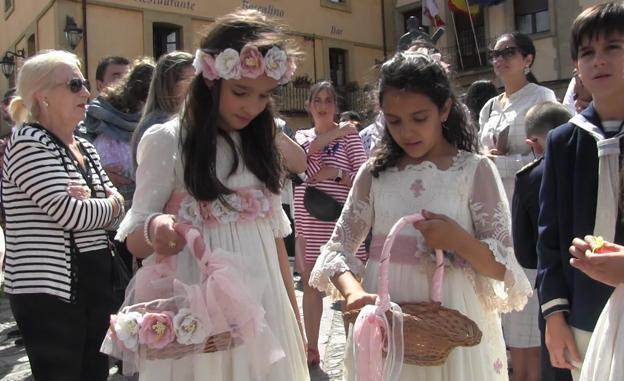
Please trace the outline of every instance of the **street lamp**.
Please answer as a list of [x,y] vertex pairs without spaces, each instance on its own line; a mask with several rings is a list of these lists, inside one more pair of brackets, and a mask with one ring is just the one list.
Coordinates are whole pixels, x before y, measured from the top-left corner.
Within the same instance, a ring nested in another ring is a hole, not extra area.
[[71,49],[74,50],[81,40],[83,36],[83,29],[78,27],[73,17],[69,16],[66,16],[66,23],[64,31],[66,39]]
[[15,57],[21,58],[25,57],[23,49],[20,49],[15,52],[7,51],[3,57],[0,61],[1,70],[5,77],[8,78],[12,76],[14,72],[16,63],[15,62]]

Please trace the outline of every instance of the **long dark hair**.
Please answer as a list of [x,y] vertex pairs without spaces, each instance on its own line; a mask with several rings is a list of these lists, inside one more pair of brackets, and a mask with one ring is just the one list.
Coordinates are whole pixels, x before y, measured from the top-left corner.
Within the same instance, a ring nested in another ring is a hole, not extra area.
[[[465,106],[458,102],[452,90],[451,84],[446,70],[441,63],[428,55],[406,51],[397,54],[381,66],[378,84],[378,98],[379,106],[383,105],[385,91],[389,88],[394,88],[424,95],[428,97],[441,110],[449,99],[451,100],[451,108],[447,120],[442,126],[442,133],[444,138],[459,149],[471,152],[478,152],[478,143],[476,130],[467,115]],[[388,131],[386,126],[383,138],[375,152],[371,172],[376,177],[385,169],[396,166],[398,162],[405,154],[403,150],[396,142]]]
[[[217,158],[217,137],[222,136],[234,154],[234,161],[228,175],[234,174],[240,165],[235,144],[231,137],[218,127],[220,94],[222,83],[221,78],[208,83],[201,74],[192,80],[182,113],[180,141],[182,149],[185,184],[188,192],[198,200],[212,201],[232,192],[217,176],[216,164]],[[201,40],[200,47],[205,52],[217,53],[229,48],[240,51],[246,43],[253,43],[263,54],[273,46],[277,46],[286,51],[288,55],[296,55],[295,50],[280,27],[256,10],[238,10],[219,19],[209,34]],[[280,190],[281,168],[281,158],[275,143],[275,125],[271,101],[268,106],[240,132],[241,142],[240,153],[247,168],[272,192],[277,194]]]
[[[508,33],[502,34],[496,41],[496,43],[503,39],[510,39],[514,42],[522,56],[525,57],[528,55],[532,55],[532,60],[529,69],[533,66],[536,56],[536,49],[532,40],[529,36],[523,33],[516,31]],[[539,82],[531,70],[526,74],[526,79],[530,82],[535,84],[539,84]]]

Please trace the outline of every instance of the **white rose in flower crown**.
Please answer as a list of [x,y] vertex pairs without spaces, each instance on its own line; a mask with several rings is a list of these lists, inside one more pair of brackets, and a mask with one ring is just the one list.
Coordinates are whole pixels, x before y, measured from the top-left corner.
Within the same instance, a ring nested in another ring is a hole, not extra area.
[[288,68],[288,58],[286,52],[279,48],[274,46],[266,53],[264,58],[265,64],[265,73],[270,77],[274,79],[279,81],[285,73]]
[[204,323],[199,318],[192,314],[190,309],[181,308],[173,320],[173,324],[178,343],[185,345],[198,344],[202,344],[208,336],[208,332],[212,327],[206,327]]
[[132,351],[136,350],[138,343],[138,336],[140,323],[142,319],[142,315],[137,312],[130,312],[126,313],[120,313],[116,316],[116,320],[114,323],[115,336],[120,340],[127,349]]
[[220,77],[227,80],[232,79],[241,79],[241,72],[240,57],[238,52],[233,49],[229,48],[218,54],[215,60],[215,68],[217,72]]

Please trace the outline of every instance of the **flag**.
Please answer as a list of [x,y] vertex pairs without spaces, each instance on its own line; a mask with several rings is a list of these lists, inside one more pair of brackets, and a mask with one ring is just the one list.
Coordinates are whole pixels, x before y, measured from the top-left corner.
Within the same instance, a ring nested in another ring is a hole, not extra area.
[[422,7],[422,22],[423,26],[428,26],[441,27],[446,26],[444,22],[441,18],[439,14],[439,10],[435,1],[436,0],[423,0]]
[[479,4],[474,0],[469,1],[467,0],[448,0],[448,5],[450,10],[454,12],[459,12],[469,13],[473,16],[479,13],[480,9]]

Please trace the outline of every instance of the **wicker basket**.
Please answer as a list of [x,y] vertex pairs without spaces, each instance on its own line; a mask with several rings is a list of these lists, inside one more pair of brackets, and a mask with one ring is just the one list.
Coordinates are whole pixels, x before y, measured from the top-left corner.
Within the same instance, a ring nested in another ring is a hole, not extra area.
[[[435,285],[431,287],[431,302],[407,303],[400,304],[403,316],[404,356],[403,363],[422,366],[437,366],[444,363],[452,349],[457,346],[474,346],[481,342],[482,333],[476,323],[458,311],[441,306],[441,288],[444,268],[443,264],[444,258],[441,250],[436,250],[436,269],[433,277]],[[388,270],[390,251],[397,233],[407,224],[423,219],[421,215],[412,215],[401,219],[393,226],[385,242],[380,260],[379,285],[379,298],[389,298],[388,289]],[[355,323],[360,309],[344,312],[344,318],[347,323]]]

